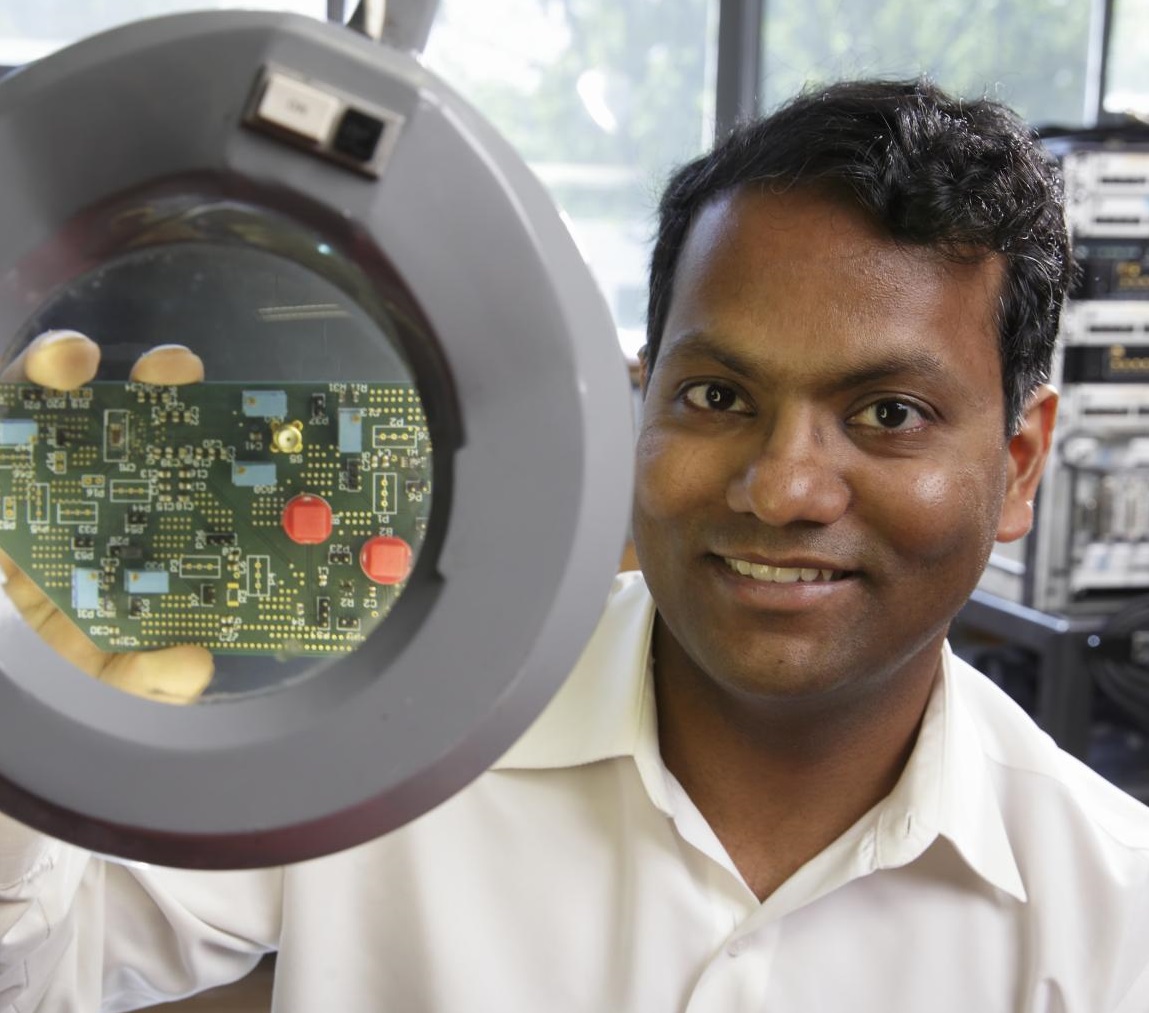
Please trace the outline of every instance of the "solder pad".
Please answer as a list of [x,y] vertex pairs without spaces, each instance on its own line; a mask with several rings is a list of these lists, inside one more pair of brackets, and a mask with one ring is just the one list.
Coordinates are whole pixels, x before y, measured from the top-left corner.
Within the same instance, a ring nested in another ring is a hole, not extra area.
[[[0,547],[102,650],[146,650],[190,642],[220,653],[290,656],[334,654],[353,650],[391,609],[405,582],[381,583],[366,574],[359,557],[368,541],[392,541],[417,553],[425,535],[431,496],[431,445],[418,393],[411,384],[207,382],[179,387],[100,381],[67,393],[26,384],[0,384]],[[331,534],[316,543],[299,544],[285,530],[285,507],[302,494],[323,499]]]

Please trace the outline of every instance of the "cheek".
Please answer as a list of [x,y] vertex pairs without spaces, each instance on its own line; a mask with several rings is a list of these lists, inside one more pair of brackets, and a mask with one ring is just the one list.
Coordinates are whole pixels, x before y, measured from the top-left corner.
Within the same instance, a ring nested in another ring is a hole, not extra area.
[[984,565],[993,544],[1002,502],[1003,476],[985,467],[956,468],[934,467],[909,475],[897,494],[889,484],[885,488],[885,496],[895,495],[898,502],[888,510],[885,524],[900,555],[928,564],[935,564],[949,557],[960,555],[967,557],[976,568]]
[[717,494],[707,470],[705,457],[690,441],[652,428],[641,431],[636,447],[634,500],[636,519],[665,520],[678,516],[693,505],[713,498]]

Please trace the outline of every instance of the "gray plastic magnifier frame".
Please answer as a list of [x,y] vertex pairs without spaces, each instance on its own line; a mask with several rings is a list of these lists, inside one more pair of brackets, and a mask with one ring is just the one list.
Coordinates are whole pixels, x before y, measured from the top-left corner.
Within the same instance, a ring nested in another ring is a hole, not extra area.
[[[557,690],[595,627],[625,539],[631,487],[632,392],[607,308],[547,194],[506,142],[456,94],[408,55],[339,27],[286,14],[211,12],[144,21],[88,40],[11,75],[0,86],[0,334],[13,336],[49,290],[28,265],[82,230],[93,209],[159,188],[210,185],[278,216],[295,217],[373,270],[390,263],[429,333],[428,346],[407,348],[436,436],[436,528],[395,611],[359,650],[330,661],[315,675],[259,696],[181,708],[135,699],[83,676],[42,641],[7,604],[0,612],[0,807],[20,820],[90,849],[131,859],[187,867],[236,868],[293,862],[350,847],[413,820],[470,782],[514,742]],[[388,115],[389,145],[373,174],[361,173],[245,123],[254,89],[269,67]]]

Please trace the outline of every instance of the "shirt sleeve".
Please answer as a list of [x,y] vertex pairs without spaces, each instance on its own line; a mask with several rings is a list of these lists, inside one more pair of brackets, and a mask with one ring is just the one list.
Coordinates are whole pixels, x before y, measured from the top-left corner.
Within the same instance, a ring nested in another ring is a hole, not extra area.
[[241,978],[255,966],[261,955],[277,946],[281,913],[282,869],[235,872],[193,872],[109,861],[43,836],[0,814],[0,1013],[43,1013],[66,1010],[97,1010],[113,1013],[178,998]]

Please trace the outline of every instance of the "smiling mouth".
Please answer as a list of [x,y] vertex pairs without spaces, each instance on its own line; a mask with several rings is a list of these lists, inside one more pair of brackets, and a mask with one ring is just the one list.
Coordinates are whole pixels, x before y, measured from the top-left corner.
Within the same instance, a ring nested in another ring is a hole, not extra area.
[[825,583],[841,580],[845,575],[845,571],[815,568],[780,567],[756,563],[729,557],[721,557],[728,568],[742,576],[748,577],[756,581],[768,583]]

